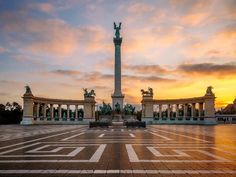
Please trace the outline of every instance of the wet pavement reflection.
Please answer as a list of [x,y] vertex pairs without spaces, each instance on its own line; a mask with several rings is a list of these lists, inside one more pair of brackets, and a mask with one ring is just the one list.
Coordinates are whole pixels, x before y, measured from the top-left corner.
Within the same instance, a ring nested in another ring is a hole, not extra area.
[[30,126],[9,125],[0,127],[0,176],[83,176],[161,176],[236,176],[236,125],[197,126],[189,125],[153,125],[142,128],[128,129],[122,126],[113,126],[104,129],[100,128],[89,129],[87,125],[42,125]]

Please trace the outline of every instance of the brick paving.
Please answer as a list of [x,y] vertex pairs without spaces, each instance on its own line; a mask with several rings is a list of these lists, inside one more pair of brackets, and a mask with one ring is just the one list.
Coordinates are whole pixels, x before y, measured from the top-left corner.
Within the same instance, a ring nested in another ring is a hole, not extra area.
[[202,176],[227,177],[236,176],[236,125],[199,126],[183,125],[155,125],[149,126],[145,129],[128,129],[122,126],[116,126],[105,129],[96,128],[90,129],[86,126],[73,125],[33,126],[7,125],[9,126],[0,126],[0,176],[22,176],[26,177],[33,176],[42,177],[63,176],[110,177],[124,177],[152,177],[161,176],[165,177],[174,176],[191,177]]

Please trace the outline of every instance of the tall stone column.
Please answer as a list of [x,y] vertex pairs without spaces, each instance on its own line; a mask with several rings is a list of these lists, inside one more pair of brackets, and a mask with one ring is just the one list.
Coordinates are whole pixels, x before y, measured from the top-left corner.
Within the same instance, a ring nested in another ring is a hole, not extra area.
[[123,105],[124,95],[122,94],[121,87],[121,47],[122,39],[120,35],[121,23],[120,23],[118,28],[114,22],[114,29],[116,30],[115,37],[113,39],[114,44],[115,48],[115,60],[114,71],[115,69],[114,76],[114,92],[112,96],[112,108],[115,109],[115,105],[118,103],[119,104],[121,109],[123,109]]

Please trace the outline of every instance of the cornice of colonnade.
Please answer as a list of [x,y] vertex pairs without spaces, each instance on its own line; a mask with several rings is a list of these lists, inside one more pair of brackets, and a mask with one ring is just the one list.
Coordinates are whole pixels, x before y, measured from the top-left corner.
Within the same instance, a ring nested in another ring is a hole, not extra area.
[[36,103],[51,104],[68,105],[83,105],[87,103],[91,103],[95,104],[96,102],[94,97],[84,97],[84,100],[80,100],[66,99],[58,99],[52,98],[38,97],[34,96],[31,94],[24,94],[22,98],[25,99],[31,99]]
[[145,103],[160,104],[185,104],[200,103],[204,103],[206,99],[214,99],[217,97],[213,96],[208,96],[196,97],[188,98],[172,99],[154,99],[151,97],[146,97],[144,96],[141,102],[141,103]]

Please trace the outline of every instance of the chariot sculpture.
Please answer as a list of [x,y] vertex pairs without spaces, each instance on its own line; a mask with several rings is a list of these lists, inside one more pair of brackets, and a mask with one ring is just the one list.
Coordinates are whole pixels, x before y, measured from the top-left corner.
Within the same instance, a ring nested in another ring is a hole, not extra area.
[[89,92],[87,88],[82,89],[84,90],[84,96],[87,97],[92,97],[96,96],[95,91],[93,89]]
[[150,87],[149,86],[147,91],[146,91],[143,89],[141,89],[142,96],[153,96],[153,89]]
[[31,87],[30,89],[29,85],[26,85],[25,88],[26,89],[25,94],[32,94]]
[[215,95],[212,91],[213,87],[212,86],[208,86],[206,92],[205,96],[214,96]]

